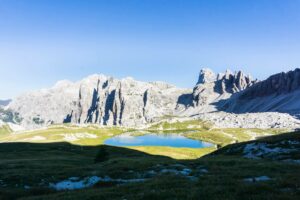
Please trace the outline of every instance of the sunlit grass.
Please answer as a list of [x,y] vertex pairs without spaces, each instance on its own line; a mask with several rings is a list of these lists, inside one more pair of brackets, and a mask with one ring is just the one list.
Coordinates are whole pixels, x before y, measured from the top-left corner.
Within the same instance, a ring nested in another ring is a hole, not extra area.
[[188,137],[194,139],[201,140],[209,142],[223,146],[234,143],[246,141],[253,140],[260,137],[270,135],[274,135],[291,131],[288,129],[259,129],[251,128],[253,129],[237,128],[213,128],[212,124],[208,122],[199,120],[187,120],[189,121],[161,122],[156,124],[148,128],[147,131],[155,133],[174,133],[183,134]]
[[136,150],[147,153],[153,155],[160,155],[170,157],[176,159],[196,159],[208,154],[216,150],[214,147],[206,148],[180,148],[172,147],[152,146],[139,146],[137,147],[127,147],[127,148]]
[[148,130],[178,130],[207,130],[211,128],[212,126],[212,124],[206,121],[198,120],[189,120],[185,121],[181,121],[171,122],[164,121],[153,125],[148,128]]
[[6,135],[0,138],[0,142],[29,142],[40,143],[59,142],[66,141],[73,144],[84,145],[88,146],[91,145],[96,145],[103,144],[104,141],[109,138],[122,133],[126,131],[126,129],[116,128],[102,128],[91,126],[84,127],[76,126],[66,126],[58,125],[56,126],[51,126],[45,129],[36,130],[15,134]]
[[9,126],[8,125],[4,125],[0,127],[0,137],[2,137],[6,136],[11,133],[13,132]]

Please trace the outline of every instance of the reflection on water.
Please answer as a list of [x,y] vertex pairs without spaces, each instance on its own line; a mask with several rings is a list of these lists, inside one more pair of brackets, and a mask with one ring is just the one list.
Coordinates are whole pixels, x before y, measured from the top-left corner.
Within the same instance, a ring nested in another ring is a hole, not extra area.
[[212,146],[212,144],[206,142],[190,139],[185,137],[181,135],[175,134],[162,135],[150,134],[139,136],[134,136],[127,134],[123,134],[125,135],[121,135],[108,139],[104,142],[106,145],[117,146],[163,146],[178,147],[199,148],[203,148]]

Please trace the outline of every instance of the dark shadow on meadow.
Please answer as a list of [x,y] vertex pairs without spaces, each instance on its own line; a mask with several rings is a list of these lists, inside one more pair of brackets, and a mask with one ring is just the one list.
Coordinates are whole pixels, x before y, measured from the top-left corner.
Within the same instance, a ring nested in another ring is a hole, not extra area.
[[[209,155],[193,160],[177,160],[166,156],[150,155],[146,153],[130,149],[103,145],[97,146],[79,146],[63,142],[59,143],[0,143],[0,199],[16,199],[23,197],[30,199],[156,199],[257,199],[298,199],[300,192],[297,188],[300,177],[295,175],[300,173],[300,165],[292,164],[265,159],[256,160],[246,159],[241,156],[241,147],[247,143],[229,145]],[[124,184],[108,183],[99,183],[90,188],[73,191],[57,191],[49,188],[49,183],[56,183],[74,177],[84,178],[92,176],[103,177],[107,176],[113,179],[140,179],[145,178],[146,182]],[[270,142],[294,139],[300,141],[299,133],[288,133],[279,136],[275,136],[261,139],[262,142]],[[161,174],[145,177],[145,174],[155,171],[171,170],[183,170],[181,169],[192,170],[191,174],[187,176],[180,174]],[[272,180],[264,182],[248,183],[243,179],[267,175]],[[236,150],[229,153],[230,148]],[[288,187],[290,192],[285,192]],[[204,173],[198,173],[199,169]]]

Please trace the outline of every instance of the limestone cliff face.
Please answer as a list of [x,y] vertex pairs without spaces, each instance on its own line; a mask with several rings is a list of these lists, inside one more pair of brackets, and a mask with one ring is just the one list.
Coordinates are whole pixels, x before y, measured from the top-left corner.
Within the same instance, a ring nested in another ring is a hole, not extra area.
[[95,123],[107,125],[138,126],[155,120],[155,118],[159,118],[165,115],[172,115],[176,107],[178,110],[177,100],[182,94],[191,92],[188,90],[178,89],[168,84],[159,82],[147,83],[136,81],[131,78],[127,78],[121,80],[101,78],[94,81],[93,86],[89,85],[81,85],[77,105],[77,109],[72,113],[77,117],[72,118],[72,122],[83,123]]
[[279,95],[291,93],[295,91],[300,89],[300,69],[295,69],[294,71],[290,71],[286,73],[284,72],[276,74],[271,76],[267,79],[258,83],[244,92],[241,96],[242,99],[248,99],[267,96],[272,95]]
[[172,115],[177,105],[177,100],[181,94],[190,92],[188,91],[190,90],[178,89],[173,86],[161,82],[147,83],[136,81],[131,78],[128,78],[120,80],[104,77],[93,77],[89,79],[89,84],[80,84],[78,100],[76,102],[76,108],[72,110],[69,119],[70,122],[79,123],[96,123],[106,125],[138,126],[154,120],[165,115]]
[[13,101],[9,106],[10,109],[18,111],[23,119],[21,124],[29,128],[55,123],[94,123],[104,125],[140,126],[158,119],[166,115],[173,115],[175,110],[181,110],[186,107],[177,100],[183,95],[191,93],[191,90],[185,89],[179,89],[174,86],[160,82],[145,83],[128,78],[120,80],[102,75],[94,75],[76,83],[65,81],[58,82],[53,88],[32,92],[22,95]]

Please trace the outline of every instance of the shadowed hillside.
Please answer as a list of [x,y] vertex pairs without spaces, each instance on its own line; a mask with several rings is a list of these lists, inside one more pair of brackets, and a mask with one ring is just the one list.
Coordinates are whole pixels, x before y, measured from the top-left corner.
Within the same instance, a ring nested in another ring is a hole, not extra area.
[[[300,174],[300,164],[282,161],[282,159],[268,158],[251,159],[244,155],[243,150],[252,142],[244,143],[228,146],[208,156],[193,160],[178,160],[163,156],[150,155],[136,150],[102,145],[96,146],[79,146],[66,143],[46,143],[42,144],[24,143],[0,143],[0,199],[14,199],[24,197],[21,199],[299,199],[300,195],[299,185],[300,177],[295,174]],[[258,143],[268,144],[282,142],[283,146],[277,148],[287,148],[284,142],[290,142],[294,150],[289,159],[296,160],[299,153],[299,133],[291,133],[278,136],[274,136],[255,141],[257,145]],[[77,183],[83,180],[88,181],[93,177],[99,181],[85,189],[68,191],[63,190],[55,191],[61,187],[62,180]]]

